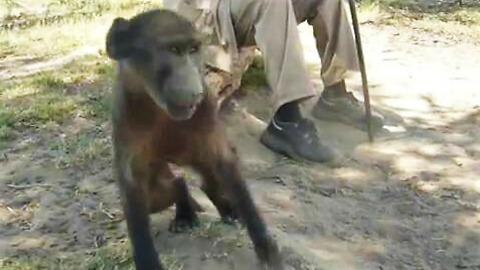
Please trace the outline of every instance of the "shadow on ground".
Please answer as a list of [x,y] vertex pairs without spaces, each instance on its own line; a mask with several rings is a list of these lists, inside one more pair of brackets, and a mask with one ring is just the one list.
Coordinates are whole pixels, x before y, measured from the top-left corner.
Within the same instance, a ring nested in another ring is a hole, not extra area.
[[[375,145],[367,144],[365,133],[340,124],[316,121],[322,139],[337,149],[346,158],[339,164],[312,164],[292,161],[269,151],[258,142],[269,118],[269,92],[265,89],[247,92],[224,117],[229,135],[239,150],[243,164],[243,171],[260,210],[284,250],[286,262],[295,269],[480,269],[480,226],[479,145],[478,108],[468,103],[459,107],[438,102],[430,88],[424,91],[421,81],[396,79],[387,83],[378,78],[390,79],[406,70],[402,63],[392,63],[387,69],[372,57],[374,66],[372,96],[375,106],[391,113],[387,117],[394,128],[377,135]],[[81,115],[68,115],[62,122],[24,129],[1,151],[0,184],[0,265],[26,257],[46,260],[55,259],[55,268],[63,262],[83,262],[97,260],[98,250],[119,246],[123,248],[112,263],[131,265],[126,232],[115,183],[111,173],[111,161],[109,141],[110,129],[107,119]],[[198,188],[198,179],[194,173],[186,171],[194,195],[207,210],[200,215],[202,226],[185,234],[174,234],[167,232],[168,223],[173,216],[173,209],[152,216],[153,233],[160,251],[172,257],[186,269],[257,269],[257,263],[253,250],[244,230],[219,223],[215,209]],[[87,85],[61,85],[61,89],[76,89],[57,92],[63,98],[87,91],[86,98],[100,89],[107,91],[102,98],[109,95],[104,81],[93,80]],[[381,59],[384,55],[375,49],[397,43],[393,33],[388,42],[367,39],[369,53]],[[405,45],[402,57],[417,58],[409,54],[410,45]],[[470,92],[462,92],[457,98],[468,102]],[[358,82],[352,81],[351,89],[359,89]],[[417,63],[412,59],[408,59],[413,69]],[[370,32],[379,30],[371,25]],[[87,98],[79,101],[94,102]]]

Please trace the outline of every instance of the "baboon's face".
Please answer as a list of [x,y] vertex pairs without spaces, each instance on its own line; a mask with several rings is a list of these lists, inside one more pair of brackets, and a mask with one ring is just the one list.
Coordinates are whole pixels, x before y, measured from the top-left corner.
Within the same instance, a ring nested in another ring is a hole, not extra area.
[[203,97],[205,89],[203,81],[203,65],[201,57],[201,43],[191,23],[172,12],[158,10],[141,14],[128,21],[124,19],[118,18],[114,21],[107,37],[107,52],[110,57],[118,61],[122,61],[126,68],[142,80],[147,92],[157,105],[167,112],[173,118],[179,120],[189,119],[194,113],[197,106]]

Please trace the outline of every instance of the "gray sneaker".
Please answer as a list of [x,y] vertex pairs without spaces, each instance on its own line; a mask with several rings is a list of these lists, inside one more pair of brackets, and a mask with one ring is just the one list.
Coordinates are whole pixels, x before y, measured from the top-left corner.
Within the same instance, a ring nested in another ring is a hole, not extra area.
[[332,150],[326,146],[321,144],[314,125],[309,119],[302,119],[297,122],[279,122],[273,117],[267,128],[262,135],[260,140],[262,144],[273,151],[287,156],[293,159],[300,160],[304,159],[317,162],[327,162],[333,160],[334,154]]
[[[352,93],[350,91],[341,97],[329,98],[321,97],[315,106],[312,111],[312,115],[318,119],[327,121],[340,122],[344,124],[349,125],[362,130],[366,130],[366,118],[364,106],[364,103],[356,99]],[[383,127],[384,117],[375,111],[372,111],[371,119],[372,125],[372,130],[379,130]]]

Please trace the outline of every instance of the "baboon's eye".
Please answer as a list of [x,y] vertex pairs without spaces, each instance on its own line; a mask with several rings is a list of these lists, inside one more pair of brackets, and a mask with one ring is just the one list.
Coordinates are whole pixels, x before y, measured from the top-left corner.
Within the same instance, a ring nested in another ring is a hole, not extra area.
[[180,55],[181,53],[181,48],[178,46],[172,45],[174,46],[170,46],[169,49],[169,51],[177,55]]
[[191,46],[189,52],[189,53],[193,54],[191,53],[195,53],[199,51],[199,47],[201,47],[197,44],[195,44]]

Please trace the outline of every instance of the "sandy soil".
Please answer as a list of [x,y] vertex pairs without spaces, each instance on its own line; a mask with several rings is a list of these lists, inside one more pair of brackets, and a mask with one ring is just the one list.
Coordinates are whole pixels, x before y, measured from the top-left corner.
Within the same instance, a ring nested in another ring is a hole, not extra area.
[[[480,128],[478,124],[480,115],[480,75],[480,48],[469,41],[446,36],[438,36],[413,29],[366,24],[362,27],[373,105],[387,116],[388,127],[376,136],[375,144],[368,144],[365,133],[340,124],[316,121],[323,140],[336,147],[344,159],[337,164],[311,164],[294,162],[271,152],[257,141],[268,119],[268,89],[249,92],[238,100],[238,106],[225,116],[230,136],[240,151],[246,178],[262,213],[283,249],[287,263],[292,269],[480,269]],[[24,254],[60,257],[81,250],[89,250],[127,241],[116,185],[111,173],[110,161],[100,161],[83,170],[73,168],[60,169],[52,164],[48,148],[39,142],[41,138],[33,135],[5,150],[0,159],[0,253],[3,258]],[[151,216],[156,243],[163,252],[172,253],[188,269],[257,269],[257,263],[250,242],[242,229],[217,224],[218,217],[212,205],[198,189],[194,174],[191,183],[194,195],[208,210],[200,216],[203,226],[190,233],[174,234],[167,232],[168,221],[173,217],[173,210]],[[307,60],[314,82],[318,83],[318,60],[308,26],[301,25]],[[361,97],[359,77],[355,76],[347,82],[357,96]]]

